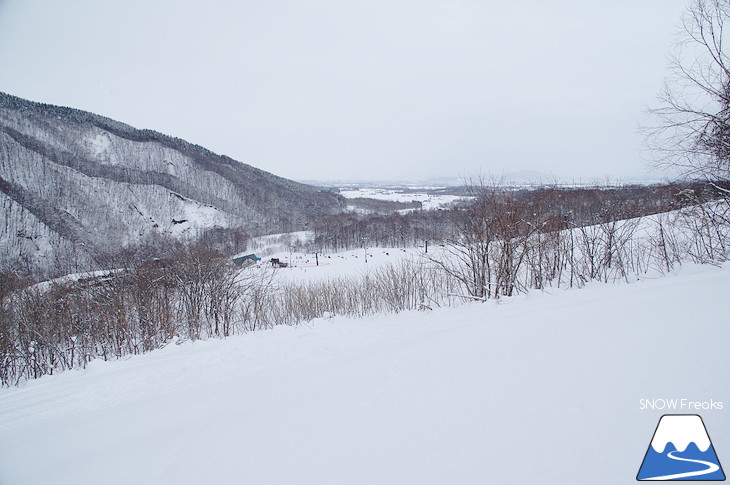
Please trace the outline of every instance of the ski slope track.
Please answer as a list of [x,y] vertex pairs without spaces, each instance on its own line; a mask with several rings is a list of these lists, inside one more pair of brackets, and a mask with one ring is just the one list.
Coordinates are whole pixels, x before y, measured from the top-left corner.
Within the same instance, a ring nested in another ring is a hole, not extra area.
[[[686,266],[673,276],[619,284],[591,284],[583,289],[532,293],[496,302],[470,303],[461,307],[353,320],[337,317],[220,340],[175,343],[152,353],[114,362],[93,362],[88,369],[51,376],[0,391],[0,485],[45,484],[347,484],[604,484],[633,483],[647,446],[646,441],[662,412],[639,410],[639,399],[670,396],[730,402],[730,331],[727,319],[730,265],[718,268]],[[721,461],[730,461],[730,421],[727,410],[702,412]]]

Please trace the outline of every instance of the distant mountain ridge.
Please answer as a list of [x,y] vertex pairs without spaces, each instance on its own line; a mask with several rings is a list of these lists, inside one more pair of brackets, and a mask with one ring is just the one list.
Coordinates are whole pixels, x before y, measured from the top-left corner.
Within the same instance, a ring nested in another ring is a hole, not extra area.
[[90,262],[95,251],[114,249],[155,236],[194,238],[206,231],[244,231],[253,235],[302,229],[309,216],[339,212],[345,207],[342,198],[335,194],[285,179],[182,140],[149,130],[141,130],[99,115],[75,109],[38,103],[0,93],[0,202],[1,206],[0,259],[6,266],[12,264],[30,267],[42,267],[52,261]]

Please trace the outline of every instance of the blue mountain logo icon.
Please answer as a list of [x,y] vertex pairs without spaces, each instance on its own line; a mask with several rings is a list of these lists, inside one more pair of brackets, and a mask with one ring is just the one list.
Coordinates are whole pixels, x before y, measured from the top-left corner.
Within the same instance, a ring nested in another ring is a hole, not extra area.
[[686,480],[699,481],[724,481],[726,477],[722,468],[703,422],[699,415],[664,415],[660,419],[637,476],[638,481],[682,481]]

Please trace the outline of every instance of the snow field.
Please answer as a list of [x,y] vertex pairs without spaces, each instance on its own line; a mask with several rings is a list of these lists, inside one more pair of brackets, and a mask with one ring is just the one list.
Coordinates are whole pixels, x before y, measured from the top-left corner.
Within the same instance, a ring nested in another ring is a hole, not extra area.
[[[431,187],[423,187],[423,192],[413,192],[400,190],[375,187],[363,187],[358,189],[346,190],[341,190],[339,194],[349,199],[356,198],[367,198],[381,200],[400,202],[408,202],[417,201],[422,203],[422,210],[440,209],[445,208],[459,200],[463,200],[466,197],[460,196],[428,193],[428,189],[434,189]],[[412,189],[418,189],[416,186]]]
[[[340,251],[327,251],[316,253],[299,249],[314,240],[314,233],[310,231],[298,231],[300,232],[277,234],[257,237],[252,239],[247,250],[233,257],[254,253],[262,259],[255,268],[262,269],[271,269],[270,259],[275,258],[288,264],[288,268],[276,268],[277,277],[285,281],[315,281],[335,277],[361,275],[380,267],[397,263],[404,259],[421,260],[423,248],[394,248],[378,247],[358,248]],[[428,248],[433,252],[436,248]]]
[[365,248],[336,252],[318,253],[319,265],[315,264],[317,259],[314,253],[280,251],[262,259],[259,269],[270,270],[270,258],[278,258],[283,262],[290,263],[289,267],[275,269],[277,277],[284,281],[296,281],[301,282],[325,280],[332,278],[348,276],[359,276],[391,264],[396,264],[404,260],[418,261],[422,260],[422,250],[415,248],[367,248],[367,258]]
[[[673,396],[730,402],[727,303],[730,267],[684,267],[678,275],[630,284],[589,284],[585,289],[532,294],[455,308],[351,320],[338,317],[221,340],[186,342],[114,363],[95,362],[87,369],[49,376],[0,392],[0,484],[9,485],[32,483],[77,484],[197,484],[335,484],[572,483],[613,484],[633,481],[662,411],[639,411],[640,398]],[[702,414],[722,462],[730,451],[730,423],[724,410]]]

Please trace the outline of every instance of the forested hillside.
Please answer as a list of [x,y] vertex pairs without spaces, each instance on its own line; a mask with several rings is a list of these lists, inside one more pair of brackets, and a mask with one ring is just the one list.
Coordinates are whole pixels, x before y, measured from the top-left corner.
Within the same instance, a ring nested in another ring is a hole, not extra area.
[[234,240],[253,234],[290,231],[301,228],[309,216],[339,212],[343,206],[342,198],[334,194],[287,180],[181,140],[148,130],[140,130],[98,115],[73,109],[40,104],[0,93],[0,200],[3,225],[0,234],[0,260],[4,265],[36,270],[72,271],[90,264],[99,252],[108,253],[129,243],[138,243],[157,236],[196,239],[206,232],[221,240]]

